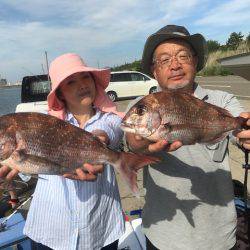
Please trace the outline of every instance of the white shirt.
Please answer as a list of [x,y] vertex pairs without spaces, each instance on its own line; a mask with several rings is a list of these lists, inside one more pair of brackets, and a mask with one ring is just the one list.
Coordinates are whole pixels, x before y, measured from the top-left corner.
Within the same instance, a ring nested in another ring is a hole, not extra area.
[[[99,249],[119,239],[124,232],[124,222],[118,188],[113,167],[109,165],[105,165],[104,172],[100,174],[95,182],[77,181],[54,175],[42,175],[47,180],[39,179],[37,185],[28,215],[24,230],[24,234],[28,235],[30,238],[51,248],[60,250],[83,249],[89,250],[94,249]],[[84,129],[90,132],[96,129],[104,130],[108,134],[110,141],[110,147],[118,146],[123,134],[119,127],[121,120],[119,117],[111,113],[103,113],[98,111],[85,125]],[[68,114],[66,120],[72,124],[79,127],[78,123],[72,114]]]

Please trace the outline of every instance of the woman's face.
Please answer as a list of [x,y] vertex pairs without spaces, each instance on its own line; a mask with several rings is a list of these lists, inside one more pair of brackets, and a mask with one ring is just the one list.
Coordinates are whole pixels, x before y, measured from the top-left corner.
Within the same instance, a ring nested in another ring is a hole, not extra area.
[[96,91],[94,80],[92,76],[89,72],[80,72],[72,75],[67,78],[61,83],[60,88],[60,90],[61,94],[60,99],[67,103],[66,104],[68,109],[77,109],[83,106],[91,106],[93,103],[95,99]]

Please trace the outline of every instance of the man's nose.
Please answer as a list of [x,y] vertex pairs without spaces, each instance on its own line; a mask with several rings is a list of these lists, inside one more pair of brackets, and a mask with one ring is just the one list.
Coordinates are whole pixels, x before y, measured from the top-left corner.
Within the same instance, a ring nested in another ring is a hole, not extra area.
[[174,69],[178,69],[182,66],[181,65],[178,60],[174,55],[171,59],[170,68],[176,70]]

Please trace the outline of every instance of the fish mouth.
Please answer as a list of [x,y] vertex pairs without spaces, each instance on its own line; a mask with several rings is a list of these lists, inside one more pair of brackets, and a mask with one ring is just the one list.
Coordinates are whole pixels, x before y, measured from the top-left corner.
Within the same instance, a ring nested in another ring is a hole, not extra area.
[[120,128],[125,132],[136,134],[137,134],[146,138],[152,134],[152,132],[147,130],[145,127],[145,126],[125,123],[123,123],[125,122],[121,123]]
[[124,122],[120,124],[120,128],[124,131],[126,132],[135,133],[136,132],[135,127],[134,129],[132,124],[124,123]]

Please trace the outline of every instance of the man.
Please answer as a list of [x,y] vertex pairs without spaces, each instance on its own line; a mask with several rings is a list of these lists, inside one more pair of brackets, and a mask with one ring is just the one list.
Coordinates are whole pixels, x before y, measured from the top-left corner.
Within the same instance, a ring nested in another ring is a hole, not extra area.
[[[153,143],[132,134],[127,134],[126,137],[129,148],[134,151],[159,154],[164,161],[144,169],[144,185],[146,189],[145,204],[143,211],[143,230],[147,238],[147,249],[188,249],[192,250],[199,249],[217,250],[222,249],[232,249],[235,245],[236,216],[233,198],[233,190],[227,152],[228,137],[216,145],[208,145],[198,144],[180,147],[181,142],[175,142],[170,145],[164,140]],[[233,95],[220,91],[204,89],[194,82],[196,72],[204,67],[206,60],[206,41],[201,34],[190,35],[186,28],[174,25],[167,25],[149,37],[145,45],[142,60],[142,68],[144,72],[152,76],[158,81],[160,90],[183,88],[189,91],[198,98],[229,110],[234,117],[240,115],[248,119],[247,124],[250,125],[250,113],[242,113],[242,107]],[[237,133],[237,137],[231,136],[231,138],[247,149],[250,149],[250,129]]]

